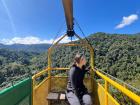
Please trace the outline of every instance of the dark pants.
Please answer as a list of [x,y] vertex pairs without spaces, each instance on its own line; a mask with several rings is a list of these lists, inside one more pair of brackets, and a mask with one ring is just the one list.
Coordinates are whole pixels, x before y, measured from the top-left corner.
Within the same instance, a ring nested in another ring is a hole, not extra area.
[[[66,96],[70,104],[71,105],[81,105],[80,102],[77,96],[72,92],[68,92],[67,94],[66,92]],[[91,96],[89,94],[85,94],[82,96],[82,100],[83,104],[82,105],[92,105]]]

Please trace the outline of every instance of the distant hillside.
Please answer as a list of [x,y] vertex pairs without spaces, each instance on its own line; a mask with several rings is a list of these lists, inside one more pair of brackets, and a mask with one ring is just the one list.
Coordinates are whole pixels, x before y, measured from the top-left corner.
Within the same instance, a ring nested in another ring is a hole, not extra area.
[[8,45],[0,44],[0,49],[7,49],[15,51],[19,51],[32,52],[43,52],[47,51],[47,50],[50,46],[50,44],[33,44],[29,45],[19,44]]
[[29,73],[31,69],[29,66],[31,65],[31,59],[39,55],[40,53],[31,52],[17,51],[13,51],[6,49],[0,49],[0,84],[4,82],[7,82],[13,80],[13,78],[17,79],[16,78]]

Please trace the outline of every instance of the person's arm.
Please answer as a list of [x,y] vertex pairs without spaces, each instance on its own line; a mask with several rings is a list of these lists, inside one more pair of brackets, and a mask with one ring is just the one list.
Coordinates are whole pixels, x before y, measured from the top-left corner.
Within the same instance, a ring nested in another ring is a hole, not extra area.
[[91,67],[90,66],[86,67],[85,65],[81,68],[83,69],[85,73],[90,74],[90,71]]

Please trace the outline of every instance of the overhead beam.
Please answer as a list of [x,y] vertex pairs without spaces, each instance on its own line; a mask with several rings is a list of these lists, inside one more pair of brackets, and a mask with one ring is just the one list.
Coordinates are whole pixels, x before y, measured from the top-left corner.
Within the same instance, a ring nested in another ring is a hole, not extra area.
[[64,8],[65,15],[67,26],[67,28],[71,30],[72,28],[73,30],[73,0],[62,0],[63,4],[63,8]]

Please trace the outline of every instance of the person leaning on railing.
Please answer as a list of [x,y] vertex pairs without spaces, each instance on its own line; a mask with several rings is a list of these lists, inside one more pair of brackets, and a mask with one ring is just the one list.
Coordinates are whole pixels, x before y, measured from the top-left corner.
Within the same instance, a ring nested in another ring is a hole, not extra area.
[[87,70],[85,66],[86,64],[86,57],[84,55],[80,54],[76,54],[75,59],[74,57],[74,62],[69,71],[68,76],[68,81],[66,95],[67,98],[69,103],[71,104],[69,105],[92,105],[91,97],[88,92],[88,91],[83,82],[85,73],[89,71],[90,70]]

